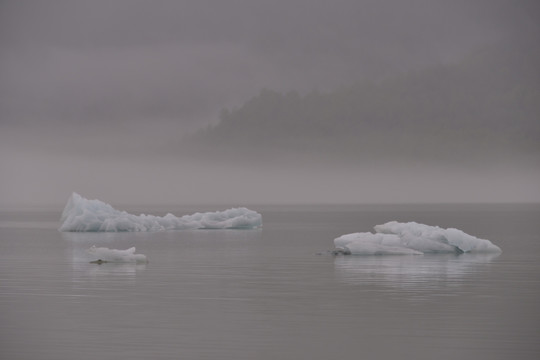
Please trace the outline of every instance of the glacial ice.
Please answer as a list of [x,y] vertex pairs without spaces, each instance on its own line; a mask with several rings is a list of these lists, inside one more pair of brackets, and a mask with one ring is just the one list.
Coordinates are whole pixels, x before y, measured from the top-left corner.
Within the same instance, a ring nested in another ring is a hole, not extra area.
[[356,255],[419,255],[429,253],[497,253],[503,251],[488,240],[475,237],[455,228],[444,229],[437,226],[430,226],[413,222],[403,223],[392,221],[374,227],[375,233],[355,233],[343,235],[334,240],[334,244],[338,252]]
[[130,231],[152,231],[175,230],[204,229],[250,229],[262,227],[262,216],[257,212],[244,208],[232,208],[227,210],[215,212],[199,213],[177,217],[169,213],[163,217],[145,214],[135,215],[115,209],[110,205],[98,200],[89,200],[74,192],[69,199],[62,213],[59,231],[64,232],[107,232]]
[[92,246],[91,248],[87,249],[87,253],[93,258],[93,262],[97,261],[119,263],[147,263],[147,257],[142,254],[135,254],[136,248],[134,247],[125,250],[111,249],[104,247],[98,247]]

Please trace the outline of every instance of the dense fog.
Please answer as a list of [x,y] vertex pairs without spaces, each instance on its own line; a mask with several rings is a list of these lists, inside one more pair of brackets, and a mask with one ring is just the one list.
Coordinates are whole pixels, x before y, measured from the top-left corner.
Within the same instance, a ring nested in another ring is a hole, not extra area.
[[114,203],[219,203],[237,205],[254,203],[335,202],[505,202],[540,201],[540,55],[540,7],[537,1],[349,1],[315,2],[306,0],[272,1],[119,1],[80,2],[64,1],[1,1],[0,6],[0,206],[62,204],[73,191]]

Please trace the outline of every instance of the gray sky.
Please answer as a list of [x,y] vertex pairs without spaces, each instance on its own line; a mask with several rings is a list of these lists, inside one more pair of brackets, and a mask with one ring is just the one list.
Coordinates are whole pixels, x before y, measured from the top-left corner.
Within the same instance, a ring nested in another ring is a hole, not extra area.
[[523,36],[538,36],[539,10],[538,2],[509,0],[461,1],[412,0],[408,1],[311,0],[83,1],[49,1],[3,0],[0,6],[0,204],[27,203],[63,203],[73,190],[90,197],[119,202],[224,202],[234,204],[267,201],[407,202],[430,201],[540,201],[539,169],[528,167],[481,168],[473,173],[439,165],[412,169],[406,164],[387,164],[373,169],[295,168],[271,169],[257,166],[240,168],[231,163],[197,164],[174,154],[163,154],[166,145],[198,128],[217,121],[221,108],[239,106],[264,88],[286,91],[328,90],[365,78],[377,79],[421,66],[457,61],[476,46]]

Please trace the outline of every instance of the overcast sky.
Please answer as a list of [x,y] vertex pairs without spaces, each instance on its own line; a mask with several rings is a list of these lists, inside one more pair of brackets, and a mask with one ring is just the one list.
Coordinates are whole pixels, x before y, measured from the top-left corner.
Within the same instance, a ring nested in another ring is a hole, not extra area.
[[[330,90],[364,78],[377,79],[421,66],[457,61],[475,47],[525,36],[538,36],[540,19],[538,2],[509,0],[412,0],[408,1],[336,0],[331,1],[297,0],[72,1],[2,0],[0,10],[0,204],[27,203],[62,203],[72,191],[116,202],[226,202],[231,204],[264,201],[421,201],[540,201],[539,169],[482,169],[466,175],[442,165],[412,170],[405,164],[375,169],[364,175],[365,183],[357,182],[358,171],[320,168],[291,173],[288,169],[237,168],[231,164],[195,164],[171,154],[163,157],[163,146],[204,125],[217,122],[221,108],[239,106],[264,88],[286,91]],[[440,179],[438,187],[430,179]]]

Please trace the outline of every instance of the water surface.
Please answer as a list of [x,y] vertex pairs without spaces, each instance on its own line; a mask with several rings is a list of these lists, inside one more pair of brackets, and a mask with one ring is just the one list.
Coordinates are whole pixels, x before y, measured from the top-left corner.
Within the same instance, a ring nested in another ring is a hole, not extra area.
[[[263,228],[256,230],[202,230],[147,233],[58,233],[60,210],[0,211],[0,359],[321,359],[342,358],[387,359],[537,359],[540,352],[540,236],[536,225],[540,222],[540,205],[413,205],[319,206],[250,206],[263,215]],[[456,227],[472,235],[488,239],[503,249],[501,255],[426,255],[422,256],[334,257],[328,254],[334,238],[346,233],[372,230],[373,226],[390,220],[419,222],[444,227]],[[84,251],[92,245],[123,249],[134,246],[149,259],[149,264],[89,264]],[[141,207],[125,210],[157,214],[169,212],[179,215],[221,208],[164,207],[154,211]]]

